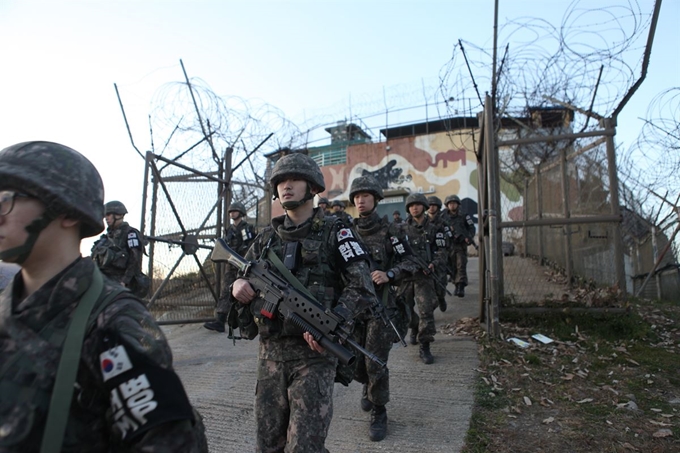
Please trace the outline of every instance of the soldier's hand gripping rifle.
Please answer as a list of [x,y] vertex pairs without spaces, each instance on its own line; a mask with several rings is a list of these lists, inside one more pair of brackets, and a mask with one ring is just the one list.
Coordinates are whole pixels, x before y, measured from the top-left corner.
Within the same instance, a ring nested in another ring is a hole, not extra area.
[[[408,347],[404,339],[400,334],[397,328],[394,324],[392,320],[387,313],[386,309],[382,302],[376,297],[373,304],[369,308],[370,311],[373,317],[382,321],[385,327],[391,326],[398,338],[403,347]],[[383,291],[389,291],[389,286],[383,287]],[[389,283],[386,283],[382,285],[389,285]]]
[[441,283],[437,277],[432,271],[427,264],[427,263],[415,254],[413,254],[406,257],[416,263],[422,272],[433,280],[435,284],[444,289],[447,295],[452,296],[452,293]]
[[[382,302],[379,298],[375,298],[373,304],[368,308],[372,316],[376,319],[380,319],[385,327],[391,326],[398,338],[401,344],[407,348],[407,344],[390,318],[385,307],[384,302],[388,296],[384,294],[384,291],[390,291],[389,282],[380,285],[381,291],[383,295]],[[371,271],[380,270],[376,262],[371,257],[370,262],[370,267]]]
[[334,313],[306,294],[298,290],[287,281],[270,270],[270,264],[267,260],[248,261],[231,249],[222,238],[217,240],[210,259],[216,262],[228,262],[240,270],[263,301],[260,312],[263,316],[272,319],[277,315],[292,322],[303,330],[309,332],[321,346],[336,356],[342,364],[351,365],[356,359],[355,354],[343,346],[341,342],[347,343],[383,368],[387,365],[376,356],[362,347],[351,338],[351,331],[348,325],[342,317]]

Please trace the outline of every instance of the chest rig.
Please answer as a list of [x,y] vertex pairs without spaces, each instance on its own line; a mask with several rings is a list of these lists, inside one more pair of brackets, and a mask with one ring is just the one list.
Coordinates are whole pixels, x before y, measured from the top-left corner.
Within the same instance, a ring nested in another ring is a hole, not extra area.
[[333,248],[332,234],[334,230],[336,219],[327,216],[323,218],[315,218],[310,222],[293,231],[289,231],[280,226],[275,233],[272,228],[263,233],[263,241],[266,245],[261,256],[266,257],[267,250],[272,250],[297,279],[309,290],[316,300],[328,308],[332,308],[339,297],[342,289],[342,282],[335,261],[336,252]]

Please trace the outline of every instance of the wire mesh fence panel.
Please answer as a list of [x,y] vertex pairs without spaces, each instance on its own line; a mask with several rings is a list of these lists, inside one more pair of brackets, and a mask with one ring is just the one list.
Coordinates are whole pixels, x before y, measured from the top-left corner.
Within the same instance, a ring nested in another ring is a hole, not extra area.
[[153,178],[147,193],[145,221],[147,228],[144,234],[150,239],[149,254],[146,265],[152,278],[152,284],[149,308],[160,323],[195,322],[212,317],[217,297],[215,269],[209,257],[215,237],[219,237],[218,205],[221,201],[219,195],[220,183],[210,179],[198,172],[194,173],[172,166],[167,166],[157,173],[162,176]]
[[[532,303],[550,300],[565,301],[572,299],[571,290],[582,285],[611,287],[617,284],[617,273],[614,240],[620,224],[611,221],[612,207],[610,197],[606,143],[602,137],[584,138],[505,146],[499,147],[503,267],[503,300],[507,303]],[[550,115],[559,120],[551,127],[544,122],[532,135],[544,135],[572,133],[568,126],[570,117],[566,111],[563,116],[554,116],[558,109]],[[515,134],[519,138],[532,136],[528,126]]]

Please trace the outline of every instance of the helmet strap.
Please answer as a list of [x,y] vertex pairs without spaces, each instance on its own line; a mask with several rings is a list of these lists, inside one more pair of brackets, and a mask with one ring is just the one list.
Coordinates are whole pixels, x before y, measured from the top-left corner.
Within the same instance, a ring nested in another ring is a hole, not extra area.
[[37,218],[24,229],[28,232],[28,236],[24,244],[4,251],[0,253],[0,261],[6,261],[10,259],[15,259],[12,262],[20,265],[29,257],[36,242],[40,234],[58,215],[50,210],[46,209],[42,216]]

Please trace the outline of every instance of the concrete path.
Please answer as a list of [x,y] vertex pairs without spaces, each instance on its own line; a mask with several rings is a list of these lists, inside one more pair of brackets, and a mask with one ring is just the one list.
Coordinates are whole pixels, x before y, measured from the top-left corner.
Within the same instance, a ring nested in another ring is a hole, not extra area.
[[[478,365],[477,345],[471,338],[438,333],[431,348],[436,363],[425,366],[419,359],[417,346],[402,347],[396,344],[390,356],[391,401],[388,405],[388,437],[380,442],[371,442],[368,436],[370,414],[360,409],[361,384],[354,382],[348,388],[336,383],[334,399],[334,415],[326,445],[330,453],[364,453],[379,452],[402,453],[452,453],[460,451],[469,425],[473,400],[474,371]],[[163,327],[173,350],[175,366],[187,389],[190,399],[204,417],[211,453],[240,453],[253,452],[255,428],[253,410],[257,348],[257,341],[237,341],[235,346],[225,335],[211,332],[196,324]],[[444,314],[436,310],[435,317],[438,328],[453,323],[461,317],[478,317],[478,291],[477,258],[471,258],[468,267],[470,281],[465,298],[448,297],[449,308]]]

